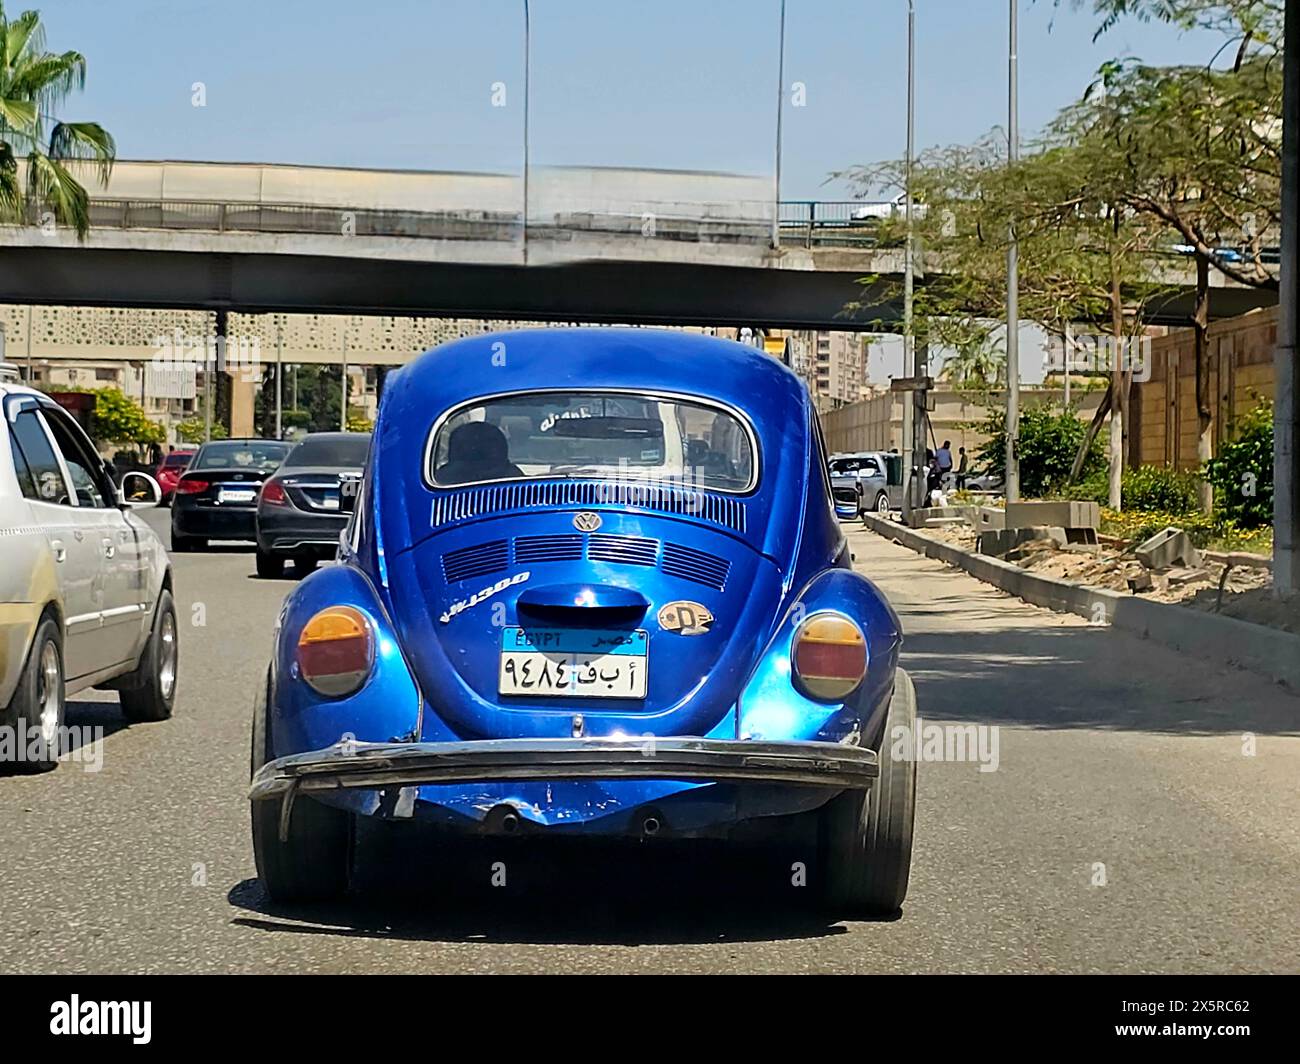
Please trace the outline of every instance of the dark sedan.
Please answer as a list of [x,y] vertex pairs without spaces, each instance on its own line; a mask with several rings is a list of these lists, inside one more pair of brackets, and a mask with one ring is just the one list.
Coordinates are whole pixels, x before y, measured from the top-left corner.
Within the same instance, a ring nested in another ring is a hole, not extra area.
[[264,480],[279,466],[294,446],[288,442],[258,439],[233,439],[208,442],[201,447],[176,485],[171,516],[171,550],[178,552],[205,549],[209,539],[256,541],[255,519],[258,493]]
[[283,572],[285,561],[291,558],[299,576],[311,571],[320,560],[333,557],[355,501],[355,490],[359,485],[370,439],[368,433],[315,433],[298,442],[278,470],[262,487],[256,510],[257,573],[264,577],[279,577]]

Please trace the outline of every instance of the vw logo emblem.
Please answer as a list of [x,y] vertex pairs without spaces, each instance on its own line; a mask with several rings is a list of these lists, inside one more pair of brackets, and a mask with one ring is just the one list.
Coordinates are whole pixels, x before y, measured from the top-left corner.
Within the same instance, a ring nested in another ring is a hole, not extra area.
[[581,532],[594,532],[600,528],[602,524],[602,519],[597,513],[591,512],[582,512],[575,515],[573,522],[575,529]]

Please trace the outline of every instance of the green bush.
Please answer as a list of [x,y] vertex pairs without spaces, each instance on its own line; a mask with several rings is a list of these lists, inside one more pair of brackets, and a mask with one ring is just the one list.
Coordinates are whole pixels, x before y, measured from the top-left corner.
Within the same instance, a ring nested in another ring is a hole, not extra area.
[[1157,511],[1178,515],[1197,514],[1200,510],[1199,489],[1201,479],[1197,474],[1158,466],[1147,465],[1124,470],[1122,481],[1122,505],[1126,509]]
[[1219,455],[1207,463],[1205,477],[1215,487],[1215,504],[1222,514],[1243,529],[1256,528],[1271,522],[1273,513],[1273,412],[1271,403],[1262,401],[1235,425],[1235,439],[1221,447]]
[[[1018,445],[1021,494],[1027,497],[1042,497],[1064,489],[1077,452],[1087,433],[1087,424],[1079,419],[1074,409],[1046,404],[1028,407],[1021,412]],[[975,468],[986,468],[1005,473],[1005,411],[994,409],[978,427],[989,441],[976,453]],[[1100,439],[1094,439],[1081,474],[1081,480],[1088,480],[1106,469]]]

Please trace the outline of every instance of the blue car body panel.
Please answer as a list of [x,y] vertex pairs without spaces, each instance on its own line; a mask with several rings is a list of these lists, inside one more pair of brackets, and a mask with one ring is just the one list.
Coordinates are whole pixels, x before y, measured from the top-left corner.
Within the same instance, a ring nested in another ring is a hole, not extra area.
[[[850,569],[847,547],[833,512],[816,414],[803,383],[784,366],[761,352],[730,341],[650,329],[539,329],[463,339],[431,351],[387,378],[349,544],[340,551],[341,564],[318,570],[289,593],[280,616],[266,696],[274,757],[318,751],[346,737],[371,742],[602,736],[697,736],[713,738],[878,743],[901,641],[898,619],[873,583]],[[427,447],[438,419],[473,399],[552,389],[641,392],[722,405],[751,429],[758,453],[757,482],[749,492],[732,493],[678,484],[615,484],[588,479],[533,478],[442,489],[429,483]],[[673,823],[700,830],[750,817],[803,811],[830,797],[807,788],[657,780],[609,780],[425,785],[401,796],[370,791],[317,792],[314,798],[370,815],[409,815],[412,799],[423,815],[470,827],[503,802],[537,825],[576,831],[618,830],[625,816],[650,804],[671,806]],[[497,694],[502,631],[574,596],[577,589],[602,610],[600,627],[649,633],[646,698],[530,698]],[[343,698],[321,697],[298,676],[296,643],[304,623],[321,608],[343,604],[362,610],[376,634],[376,666],[361,689]],[[857,620],[867,638],[868,676],[845,704],[806,699],[791,682],[791,641],[801,620],[824,610]],[[704,606],[715,619],[706,632],[685,636],[659,627],[657,610],[683,599]],[[577,532],[574,517],[597,513],[599,531]],[[639,603],[645,606],[632,620],[618,612]]]

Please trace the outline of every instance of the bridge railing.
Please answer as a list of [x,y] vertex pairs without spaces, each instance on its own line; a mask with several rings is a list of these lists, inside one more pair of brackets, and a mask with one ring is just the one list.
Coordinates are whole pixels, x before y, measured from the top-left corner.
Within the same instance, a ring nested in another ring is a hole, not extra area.
[[868,212],[879,211],[886,205],[869,204],[862,201],[781,201],[779,213],[781,240],[782,245],[801,245],[807,248],[822,246],[871,247],[882,246],[879,237],[880,217]]
[[519,239],[523,226],[517,213],[484,211],[420,211],[335,207],[307,204],[266,204],[174,199],[94,199],[89,207],[92,227],[127,229],[149,229],[387,237],[510,241]]

